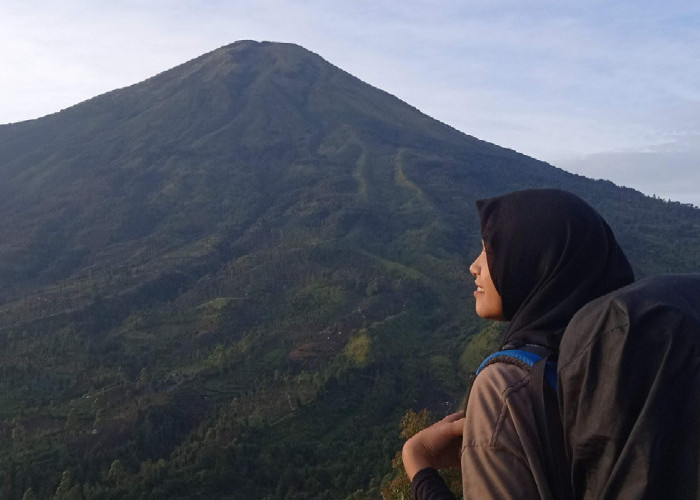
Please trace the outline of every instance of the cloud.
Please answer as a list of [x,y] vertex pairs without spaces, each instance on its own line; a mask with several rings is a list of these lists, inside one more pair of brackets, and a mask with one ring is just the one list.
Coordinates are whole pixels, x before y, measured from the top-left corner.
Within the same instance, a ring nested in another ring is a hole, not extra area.
[[634,188],[649,195],[655,195],[661,198],[693,204],[700,207],[700,145],[700,135],[684,137],[675,142],[654,146],[645,151],[612,151],[558,161],[557,165],[567,170],[579,173],[587,177],[607,179],[617,184]]

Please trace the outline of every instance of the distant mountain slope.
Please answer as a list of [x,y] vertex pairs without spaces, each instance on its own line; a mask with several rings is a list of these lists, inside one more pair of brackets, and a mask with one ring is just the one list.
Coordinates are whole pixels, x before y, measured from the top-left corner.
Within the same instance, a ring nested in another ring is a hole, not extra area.
[[354,493],[375,496],[398,443],[397,422],[409,407],[440,409],[462,397],[465,367],[459,361],[468,338],[484,326],[472,314],[467,264],[480,246],[474,200],[516,189],[551,186],[572,190],[588,200],[607,217],[640,275],[700,269],[700,210],[654,199],[604,181],[593,181],[463,134],[294,45],[245,41],[229,45],[133,86],[117,90],[41,119],[0,127],[0,413],[0,467],[4,496],[20,499],[29,487],[40,496],[52,495],[60,482],[97,498],[190,498],[197,495],[239,498],[346,498]]

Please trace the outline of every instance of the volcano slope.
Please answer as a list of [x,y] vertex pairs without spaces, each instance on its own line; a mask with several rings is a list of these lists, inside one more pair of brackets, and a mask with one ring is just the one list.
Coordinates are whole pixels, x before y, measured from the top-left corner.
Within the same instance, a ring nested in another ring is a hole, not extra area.
[[63,495],[82,498],[375,498],[399,445],[398,424],[408,409],[428,408],[439,415],[459,404],[473,360],[468,340],[486,326],[473,315],[467,265],[480,246],[474,200],[529,187],[558,187],[577,193],[604,213],[640,275],[700,269],[700,210],[646,197],[632,190],[578,176],[454,130],[295,45],[243,41],[226,46],[131,87],[113,91],[41,119],[0,126],[0,436],[0,497]]

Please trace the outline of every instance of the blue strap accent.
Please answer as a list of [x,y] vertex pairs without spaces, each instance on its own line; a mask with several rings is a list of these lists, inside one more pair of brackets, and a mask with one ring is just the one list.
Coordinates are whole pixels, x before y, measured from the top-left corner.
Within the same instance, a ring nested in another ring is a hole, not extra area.
[[[487,366],[493,362],[497,362],[499,358],[514,359],[523,363],[531,368],[534,364],[542,359],[542,356],[525,350],[517,349],[509,349],[496,352],[488,356],[477,369],[476,376]],[[556,364],[552,361],[547,361],[545,368],[545,382],[556,391],[558,383],[556,369]]]
[[503,357],[513,358],[526,364],[531,367],[542,358],[536,354],[528,351],[517,349],[506,350],[498,351],[488,356],[479,367],[476,372],[477,375],[496,358]]

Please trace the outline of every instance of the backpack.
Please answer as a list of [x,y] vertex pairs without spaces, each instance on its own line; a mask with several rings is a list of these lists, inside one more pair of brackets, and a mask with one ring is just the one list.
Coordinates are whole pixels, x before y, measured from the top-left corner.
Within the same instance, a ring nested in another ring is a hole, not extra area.
[[563,334],[557,356],[538,346],[509,346],[487,358],[476,373],[493,362],[508,362],[532,369],[532,393],[542,454],[553,498],[610,498],[637,499],[648,498],[679,499],[700,498],[700,274],[651,276],[594,300],[576,313]]

